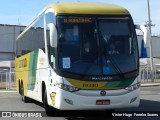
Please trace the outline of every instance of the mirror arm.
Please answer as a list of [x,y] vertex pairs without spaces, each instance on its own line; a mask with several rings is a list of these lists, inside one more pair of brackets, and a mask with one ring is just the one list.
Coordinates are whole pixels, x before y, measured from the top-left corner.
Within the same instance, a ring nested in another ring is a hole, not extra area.
[[135,28],[141,30],[143,33],[143,38],[145,43],[145,47],[149,47],[150,46],[151,36],[150,32],[148,28],[142,25],[135,25]]

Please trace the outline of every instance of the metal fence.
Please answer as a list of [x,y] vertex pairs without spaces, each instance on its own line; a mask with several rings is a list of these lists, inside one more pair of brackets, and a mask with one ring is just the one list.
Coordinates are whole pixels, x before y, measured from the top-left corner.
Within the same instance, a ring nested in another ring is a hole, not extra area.
[[13,72],[0,72],[0,89],[8,89],[6,90],[11,89],[15,89],[15,73]]
[[[159,82],[160,84],[160,66],[154,66],[154,81],[151,80],[151,70],[149,66],[147,65],[141,65],[140,68],[140,73],[139,75],[142,83],[151,83],[155,82],[153,83],[157,83]],[[10,89],[14,90],[15,88],[15,72],[0,72],[0,89],[3,89],[12,90]]]
[[155,79],[151,80],[151,67],[147,65],[141,65],[140,68],[140,75],[139,73],[142,84],[143,83],[160,83],[160,66],[158,65],[154,65],[154,71],[153,78]]

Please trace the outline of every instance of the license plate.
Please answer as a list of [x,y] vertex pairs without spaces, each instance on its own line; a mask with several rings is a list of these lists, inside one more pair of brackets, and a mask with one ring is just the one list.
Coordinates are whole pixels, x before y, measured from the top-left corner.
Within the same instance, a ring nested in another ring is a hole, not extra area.
[[96,103],[96,105],[109,105],[110,104],[110,100],[97,100]]

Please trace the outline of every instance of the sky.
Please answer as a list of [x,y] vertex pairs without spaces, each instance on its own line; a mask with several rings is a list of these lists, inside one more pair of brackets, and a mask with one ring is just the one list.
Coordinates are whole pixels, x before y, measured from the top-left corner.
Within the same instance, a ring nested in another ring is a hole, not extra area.
[[[122,6],[129,10],[129,11],[132,16],[135,23],[136,24],[145,25],[148,20],[147,1],[148,0],[2,0],[4,1],[1,0],[0,9],[0,24],[20,25],[24,25],[25,26],[29,24],[41,11],[44,7],[51,3],[62,2],[78,2],[76,1],[85,2],[95,2],[110,3]],[[152,27],[152,34],[160,36],[160,7],[159,9],[160,4],[160,0],[150,0],[150,12],[151,16],[152,24],[156,26]]]

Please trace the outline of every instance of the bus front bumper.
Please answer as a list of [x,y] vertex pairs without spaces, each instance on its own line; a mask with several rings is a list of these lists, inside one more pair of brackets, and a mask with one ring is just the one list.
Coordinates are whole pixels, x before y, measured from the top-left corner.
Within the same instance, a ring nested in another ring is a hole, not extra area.
[[[88,96],[75,94],[61,89],[58,90],[59,93],[55,94],[54,99],[55,100],[53,100],[51,96],[50,104],[49,102],[49,104],[54,107],[61,110],[99,110],[112,109],[123,108],[134,107],[138,107],[140,102],[139,93],[140,95],[140,88],[139,88],[135,90],[125,94],[120,95],[108,96],[101,96],[102,95],[96,96]],[[102,91],[92,91],[94,92],[98,92],[100,93]],[[53,104],[51,101],[55,101],[54,102],[54,106]]]

